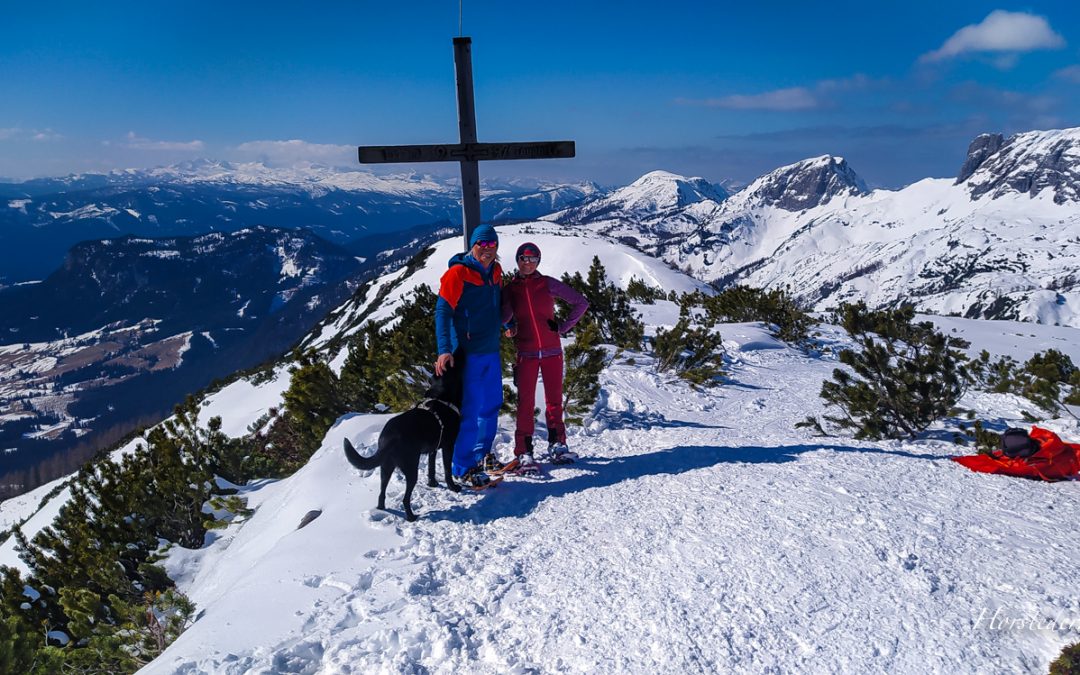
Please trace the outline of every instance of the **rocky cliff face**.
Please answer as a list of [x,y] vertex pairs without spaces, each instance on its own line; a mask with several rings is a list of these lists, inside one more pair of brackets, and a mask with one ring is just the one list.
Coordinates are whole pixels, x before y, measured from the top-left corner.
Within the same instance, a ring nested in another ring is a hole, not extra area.
[[966,160],[957,179],[957,185],[964,184],[974,200],[989,194],[994,199],[1010,194],[1020,194],[1034,197],[1046,193],[1057,204],[1080,202],[1080,128],[1027,132],[1005,139],[999,134],[985,134],[973,140]]
[[971,177],[975,172],[988,158],[999,150],[1004,142],[1002,134],[982,134],[973,140],[969,146],[967,157],[956,179],[957,184],[961,183]]
[[828,202],[838,196],[864,194],[868,191],[865,184],[843,158],[827,155],[802,161],[776,170],[760,178],[747,187],[745,201],[778,208],[793,212],[806,210]]

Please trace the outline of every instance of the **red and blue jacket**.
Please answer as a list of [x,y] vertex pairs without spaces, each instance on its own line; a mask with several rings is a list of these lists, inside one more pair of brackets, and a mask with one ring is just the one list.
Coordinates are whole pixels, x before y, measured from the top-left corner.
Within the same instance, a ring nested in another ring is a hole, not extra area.
[[436,336],[439,354],[454,353],[459,346],[463,348],[466,354],[496,353],[500,350],[502,270],[498,262],[494,262],[490,269],[485,269],[481,263],[469,253],[460,253],[451,258],[448,269],[441,278],[438,298],[435,309]]

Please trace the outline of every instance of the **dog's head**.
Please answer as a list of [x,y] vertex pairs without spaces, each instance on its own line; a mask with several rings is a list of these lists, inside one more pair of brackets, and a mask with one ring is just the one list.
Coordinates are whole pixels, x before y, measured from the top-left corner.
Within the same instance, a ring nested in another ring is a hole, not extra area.
[[463,371],[465,356],[464,351],[460,348],[453,353],[454,366],[446,370],[442,376],[436,376],[432,378],[432,383],[426,392],[425,397],[436,399],[450,403],[460,408],[462,404],[464,386],[463,381]]

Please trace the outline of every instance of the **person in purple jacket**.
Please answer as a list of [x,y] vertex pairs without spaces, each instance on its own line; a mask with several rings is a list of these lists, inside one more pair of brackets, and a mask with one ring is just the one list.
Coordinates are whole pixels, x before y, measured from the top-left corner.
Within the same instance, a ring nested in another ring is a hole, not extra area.
[[[513,337],[517,351],[516,380],[519,395],[516,422],[514,457],[507,469],[525,469],[536,462],[533,457],[534,408],[538,375],[542,375],[545,395],[545,416],[548,432],[548,458],[554,463],[565,463],[574,459],[566,444],[566,432],[563,417],[563,357],[561,337],[575,326],[590,306],[585,297],[557,279],[537,272],[541,257],[540,249],[535,243],[524,243],[516,251],[517,271],[502,290],[502,322],[508,327],[507,335]],[[571,305],[569,316],[561,324],[555,320],[555,298]]]

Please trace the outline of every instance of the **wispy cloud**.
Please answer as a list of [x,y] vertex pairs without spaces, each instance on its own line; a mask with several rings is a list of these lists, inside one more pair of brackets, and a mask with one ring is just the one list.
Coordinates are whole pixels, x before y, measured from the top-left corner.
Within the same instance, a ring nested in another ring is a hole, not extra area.
[[[134,131],[130,131],[119,145],[129,149],[153,151],[200,151],[204,150],[205,146],[204,142],[200,140],[184,141],[175,141],[153,140],[138,136]],[[111,144],[106,140],[105,145]]]
[[973,110],[989,114],[995,119],[1000,130],[1009,132],[1041,129],[1060,128],[1069,124],[1069,120],[1061,116],[1065,102],[1057,96],[1046,94],[1034,94],[990,87],[974,82],[966,82],[953,87],[948,94],[948,99],[955,103],[964,105]]
[[302,162],[309,162],[336,165],[356,165],[356,147],[349,145],[321,144],[294,139],[284,141],[264,140],[245,142],[232,149],[243,159],[254,159],[269,164],[291,165]]
[[882,87],[888,84],[890,80],[884,79],[875,79],[861,73],[844,78],[822,80],[814,85],[815,90],[823,94],[835,92],[843,92],[856,91]]
[[969,81],[956,85],[949,93],[949,97],[953,102],[973,105],[981,109],[998,109],[1003,111],[1045,114],[1058,106],[1059,100],[1054,96],[1043,94],[1030,94],[987,86],[973,81]]
[[682,98],[675,99],[676,104],[719,108],[734,110],[757,110],[790,111],[810,110],[829,106],[832,102],[830,97],[836,94],[866,89],[883,84],[884,81],[875,80],[863,74],[857,74],[847,78],[822,80],[808,87],[802,86],[778,89],[754,94],[737,94],[702,99]]
[[51,129],[27,129],[19,127],[11,127],[9,128],[0,128],[0,141],[23,141],[27,140],[41,142],[56,141],[65,138],[60,134]]
[[1059,79],[1069,82],[1080,84],[1080,64],[1079,64],[1066,67],[1059,70],[1054,73],[1054,76]]
[[682,105],[692,105],[737,110],[767,110],[788,111],[814,109],[820,106],[820,102],[813,92],[804,87],[792,87],[755,94],[737,94],[720,97],[701,99],[694,99],[682,98],[676,99],[676,103]]
[[857,126],[834,125],[801,127],[743,134],[731,134],[717,135],[717,139],[723,141],[740,141],[750,143],[787,143],[811,140],[820,141],[889,141],[894,142],[916,140],[936,139],[977,133],[984,122],[981,118],[972,118],[959,123],[912,126],[896,124]]
[[1014,66],[1017,54],[1031,51],[1063,48],[1066,44],[1065,39],[1051,28],[1050,24],[1044,17],[1023,12],[1011,12],[1003,10],[994,10],[982,22],[963,27],[946,40],[940,48],[922,55],[919,60],[923,63],[933,63],[971,53],[989,53],[999,55],[994,64],[1004,68]]

